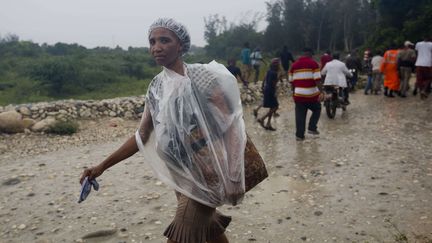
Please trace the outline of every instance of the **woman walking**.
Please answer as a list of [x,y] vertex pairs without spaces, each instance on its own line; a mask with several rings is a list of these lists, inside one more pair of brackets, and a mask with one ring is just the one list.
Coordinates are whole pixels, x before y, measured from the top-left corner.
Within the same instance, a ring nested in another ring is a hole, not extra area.
[[244,173],[244,155],[246,136],[239,93],[236,80],[223,65],[213,62],[209,64],[185,64],[181,57],[190,49],[190,37],[185,27],[172,19],[158,19],[150,27],[148,36],[150,47],[150,52],[157,64],[164,68],[150,83],[146,99],[146,104],[138,130],[115,152],[99,164],[84,171],[80,179],[81,184],[87,176],[88,181],[99,177],[105,170],[140,151],[144,153],[146,159],[159,179],[175,190],[178,205],[175,217],[164,233],[168,243],[228,243],[224,232],[232,218],[217,212],[216,207],[226,204],[234,205],[240,202],[245,192]]
[[[268,112],[262,117],[257,120],[264,129],[272,131],[276,131],[276,129],[271,126],[271,119],[274,115],[279,106],[279,104],[276,95],[276,91],[277,83],[279,79],[278,74],[280,62],[278,58],[273,58],[271,62],[270,69],[267,73],[264,81],[263,94],[264,92],[263,107],[265,108],[269,108]],[[267,122],[264,121],[267,117]]]

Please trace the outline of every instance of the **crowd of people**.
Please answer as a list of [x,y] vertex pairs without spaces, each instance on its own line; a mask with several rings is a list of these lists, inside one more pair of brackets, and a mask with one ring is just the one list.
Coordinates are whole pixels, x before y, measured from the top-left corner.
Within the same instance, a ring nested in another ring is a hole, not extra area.
[[416,44],[409,41],[405,41],[402,48],[398,48],[394,45],[383,53],[377,50],[374,54],[369,50],[364,51],[363,66],[364,70],[367,75],[367,83],[363,94],[368,95],[370,92],[376,95],[380,94],[383,86],[383,93],[386,97],[393,98],[397,96],[404,98],[408,97],[408,91],[411,89],[409,81],[414,72],[416,75],[416,81],[412,90],[412,95],[415,96],[420,92],[420,99],[425,99],[429,96],[431,85],[432,73],[432,43],[430,39],[426,38]]
[[[277,83],[287,79],[291,85],[295,105],[296,123],[296,139],[300,141],[304,139],[305,128],[307,110],[312,110],[312,115],[308,124],[308,133],[318,135],[317,125],[321,111],[321,102],[326,98],[324,94],[327,89],[336,87],[345,105],[350,105],[349,94],[358,88],[359,75],[363,73],[367,78],[364,90],[364,95],[372,94],[377,95],[382,94],[386,97],[391,98],[397,97],[406,98],[410,89],[415,97],[419,92],[421,100],[427,99],[431,91],[432,71],[432,39],[426,38],[416,44],[406,40],[401,48],[392,45],[387,51],[365,49],[362,60],[359,56],[357,50],[351,51],[342,62],[339,53],[332,53],[328,50],[323,53],[318,63],[313,58],[313,51],[307,47],[302,54],[296,61],[285,45],[277,57],[273,57],[269,69],[262,82],[263,102],[253,109],[253,113],[259,124],[266,130],[274,131],[277,129],[271,125],[271,121],[279,107],[276,95]],[[259,65],[265,61],[258,47],[251,53],[249,43],[245,43],[241,52],[242,70],[237,68],[238,72],[233,72],[231,66],[227,67],[247,88],[252,70],[252,65],[255,72],[254,82],[256,85],[259,75]],[[416,81],[412,88],[409,83],[412,73],[416,73]],[[258,111],[263,107],[268,109],[264,116],[259,117]]]

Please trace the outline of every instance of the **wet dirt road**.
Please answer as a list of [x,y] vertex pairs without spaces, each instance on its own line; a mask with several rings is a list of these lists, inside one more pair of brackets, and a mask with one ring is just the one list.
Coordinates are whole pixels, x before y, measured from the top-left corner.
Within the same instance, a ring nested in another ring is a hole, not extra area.
[[265,242],[266,237],[270,237],[269,242],[296,242],[304,240],[314,242],[393,242],[407,238],[411,242],[432,242],[432,117],[430,101],[420,101],[418,97],[410,97],[406,99],[396,98],[392,99],[381,96],[364,96],[361,90],[351,96],[352,103],[344,114],[339,108],[335,120],[328,119],[323,108],[319,124],[320,138],[315,139],[307,136],[304,142],[295,142],[294,106],[293,102],[283,102],[280,116],[274,123],[278,130],[274,132],[265,131],[256,125],[251,124],[253,135],[265,158],[272,174],[268,182],[262,184],[262,193],[267,194],[256,211],[262,211],[261,215],[267,215],[264,226],[266,234],[257,241]]
[[[306,135],[306,141],[295,142],[294,105],[290,98],[280,98],[281,108],[273,125],[278,130],[274,132],[263,130],[252,116],[252,107],[245,107],[244,113],[248,132],[266,161],[270,176],[264,182],[247,194],[242,204],[235,207],[225,206],[219,210],[234,217],[227,234],[231,242],[432,242],[432,100],[422,101],[417,97],[397,98],[392,99],[381,96],[365,96],[359,91],[351,96],[352,103],[343,115],[339,109],[335,119],[328,119],[323,110],[319,124],[320,137],[316,138]],[[123,142],[125,138],[119,138],[117,142],[101,142],[24,158],[6,154],[0,155],[1,170],[0,175],[0,242],[165,242],[162,233],[171,220],[175,212],[175,197],[173,192],[158,181],[144,163],[142,155],[135,156],[111,169],[100,177],[101,191],[92,194],[83,204],[76,204],[79,188],[77,181],[83,167],[102,160]]]

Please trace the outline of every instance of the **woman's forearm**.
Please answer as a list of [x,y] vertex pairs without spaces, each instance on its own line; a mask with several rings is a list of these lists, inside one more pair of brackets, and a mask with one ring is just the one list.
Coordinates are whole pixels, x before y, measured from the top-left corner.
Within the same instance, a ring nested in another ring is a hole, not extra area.
[[108,157],[102,162],[98,165],[100,166],[105,170],[118,163],[128,158],[133,155],[138,151],[138,147],[135,138],[135,136],[131,136],[123,145]]

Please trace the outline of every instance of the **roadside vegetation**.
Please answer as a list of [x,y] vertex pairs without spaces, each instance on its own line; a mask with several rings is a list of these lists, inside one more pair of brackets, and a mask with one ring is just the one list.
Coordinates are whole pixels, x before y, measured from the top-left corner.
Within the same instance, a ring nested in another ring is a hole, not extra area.
[[[283,45],[287,45],[294,55],[299,54],[304,47],[312,47],[318,56],[326,49],[346,53],[354,51],[361,53],[366,47],[374,51],[383,51],[392,46],[401,46],[405,40],[416,42],[432,35],[432,3],[428,0],[405,1],[395,0],[315,0],[278,0],[267,3],[267,8],[260,13],[250,14],[238,23],[228,23],[224,16],[211,15],[204,19],[205,25],[204,36],[208,44],[204,47],[192,46],[191,51],[185,58],[186,62],[192,63],[197,62],[206,63],[214,59],[223,63],[232,58],[238,59],[243,44],[248,41],[252,49],[259,47],[267,60],[277,56]],[[145,94],[151,78],[161,70],[151,58],[148,48],[142,47],[117,48],[101,47],[89,49],[78,44],[57,43],[53,45],[35,43],[31,41],[24,41],[14,34],[0,33],[0,88],[0,105],[15,104],[64,99],[100,99]],[[264,18],[268,24],[264,30],[259,30],[258,25]],[[268,61],[261,68],[261,80],[266,72]]]

